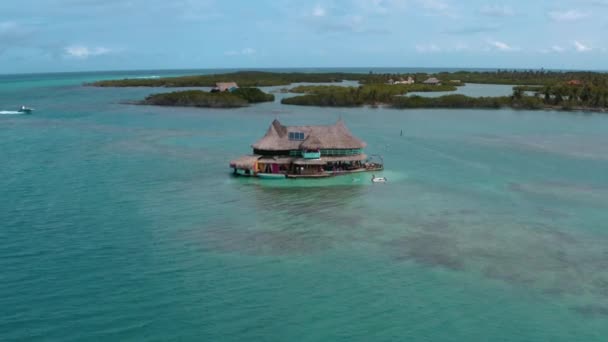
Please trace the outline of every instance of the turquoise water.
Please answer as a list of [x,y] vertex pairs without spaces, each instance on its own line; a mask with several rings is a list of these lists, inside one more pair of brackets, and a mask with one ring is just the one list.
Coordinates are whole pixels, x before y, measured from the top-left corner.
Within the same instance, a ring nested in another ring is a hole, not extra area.
[[[0,338],[7,341],[167,340],[200,341],[282,340],[287,341],[383,341],[404,340],[457,341],[606,341],[608,328],[608,116],[540,111],[338,109],[283,106],[275,102],[234,110],[141,107],[121,104],[160,89],[101,89],[82,87],[80,83],[118,75],[96,74],[15,76],[0,79],[0,111],[11,111],[23,103],[37,109],[34,115],[0,115],[0,242]],[[341,116],[353,132],[368,142],[368,153],[383,154],[389,183],[372,185],[367,175],[312,181],[280,181],[232,178],[227,165],[230,159],[249,152],[249,145],[262,135],[275,117],[287,124],[330,124]]]

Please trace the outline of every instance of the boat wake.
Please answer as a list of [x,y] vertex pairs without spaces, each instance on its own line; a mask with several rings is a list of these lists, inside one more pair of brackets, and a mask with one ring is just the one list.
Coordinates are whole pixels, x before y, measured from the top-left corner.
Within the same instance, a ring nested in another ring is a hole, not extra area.
[[24,112],[16,111],[0,111],[0,115],[18,115],[25,114]]

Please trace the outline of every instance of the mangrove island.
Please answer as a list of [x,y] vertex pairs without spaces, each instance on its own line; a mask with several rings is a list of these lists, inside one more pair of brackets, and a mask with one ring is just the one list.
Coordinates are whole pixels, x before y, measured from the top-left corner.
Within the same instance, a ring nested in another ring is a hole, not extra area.
[[152,94],[136,104],[146,105],[169,106],[192,107],[225,108],[235,108],[247,106],[252,103],[269,102],[274,101],[274,95],[265,93],[257,88],[239,88],[229,91],[213,91],[209,92],[200,90],[190,90],[165,93]]
[[[385,106],[395,108],[500,108],[604,111],[608,110],[608,74],[596,72],[568,72],[537,70],[498,70],[480,72],[466,71],[430,73],[346,73],[334,72],[326,73],[243,71],[220,74],[144,79],[111,80],[95,82],[88,85],[103,87],[216,87],[210,92],[195,90],[151,95],[140,103],[154,105],[228,108],[245,106],[251,103],[273,101],[273,96],[253,87],[288,85],[301,82],[316,83],[326,83],[330,85],[316,85],[298,86],[288,91],[301,95],[282,99],[281,104],[292,105],[344,107],[365,106]],[[513,92],[511,96],[473,97],[456,94],[434,97],[410,96],[410,92],[430,92],[453,91],[467,83],[514,85]],[[249,90],[224,89],[217,92],[217,85],[222,84],[239,84]],[[346,80],[359,82],[358,86],[351,87],[335,86],[330,84]]]

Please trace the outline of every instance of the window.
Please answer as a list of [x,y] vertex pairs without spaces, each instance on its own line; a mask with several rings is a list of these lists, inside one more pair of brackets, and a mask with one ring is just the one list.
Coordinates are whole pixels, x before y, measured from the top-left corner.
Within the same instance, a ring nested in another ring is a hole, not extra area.
[[289,140],[301,141],[304,140],[304,133],[300,132],[289,132],[288,134]]
[[363,153],[362,149],[322,149],[321,151],[321,155],[324,156],[336,156],[351,155],[355,155],[362,154]]

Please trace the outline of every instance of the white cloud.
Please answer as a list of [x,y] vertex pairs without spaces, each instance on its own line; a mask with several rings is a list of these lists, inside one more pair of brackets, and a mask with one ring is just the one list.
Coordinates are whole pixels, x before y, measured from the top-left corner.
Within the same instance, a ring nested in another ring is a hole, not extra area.
[[489,41],[488,43],[494,48],[501,51],[514,51],[519,50],[518,48],[514,47],[511,46],[506,43],[499,41],[495,41],[497,40],[493,41]]
[[562,47],[558,45],[555,45],[551,47],[551,49],[552,51],[560,53],[565,51],[565,48]]
[[241,50],[241,54],[244,55],[252,55],[256,53],[256,50],[252,48],[245,48]]
[[511,16],[515,15],[514,10],[507,6],[493,5],[485,5],[485,6],[481,8],[480,13],[487,16],[498,17],[502,17]]
[[86,46],[78,45],[73,45],[64,48],[65,56],[73,58],[84,59],[91,57],[104,55],[110,53],[111,51],[110,49],[103,47],[98,47],[90,48]]
[[587,52],[592,50],[592,48],[578,41],[574,41],[574,43],[573,43],[575,47],[576,51],[581,52]]
[[416,51],[420,53],[433,53],[440,52],[442,49],[438,46],[435,44],[420,44],[415,46]]
[[589,16],[590,14],[587,12],[583,12],[579,10],[568,10],[564,11],[553,11],[549,12],[549,16],[552,20],[560,22],[567,21],[575,21],[580,20]]
[[317,4],[313,9],[312,11],[312,15],[315,17],[322,17],[326,16],[327,12],[326,12],[325,8],[320,5]]

